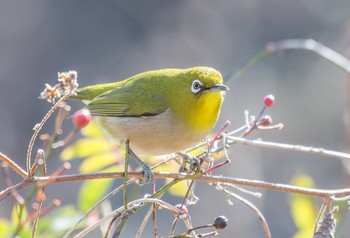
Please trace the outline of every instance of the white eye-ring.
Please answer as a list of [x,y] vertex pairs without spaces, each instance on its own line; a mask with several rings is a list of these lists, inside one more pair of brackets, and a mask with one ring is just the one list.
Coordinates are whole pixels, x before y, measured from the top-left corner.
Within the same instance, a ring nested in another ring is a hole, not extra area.
[[193,93],[197,93],[201,91],[203,85],[200,80],[197,80],[197,79],[193,81],[191,86],[191,90]]

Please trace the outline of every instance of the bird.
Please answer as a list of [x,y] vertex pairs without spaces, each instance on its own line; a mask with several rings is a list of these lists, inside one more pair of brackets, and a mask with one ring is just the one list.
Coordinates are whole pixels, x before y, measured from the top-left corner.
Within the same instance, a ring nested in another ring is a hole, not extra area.
[[222,74],[214,68],[203,66],[182,69],[178,68],[167,68],[143,72],[121,81],[93,85],[80,88],[72,98],[79,99],[85,103],[93,118],[101,128],[105,132],[120,144],[128,142],[130,155],[143,169],[144,177],[141,181],[142,185],[153,181],[153,174],[151,170],[142,160],[138,158],[137,154],[150,155],[154,156],[170,154],[183,151],[197,144],[207,136],[216,124],[219,116],[225,93],[229,88],[223,84]]

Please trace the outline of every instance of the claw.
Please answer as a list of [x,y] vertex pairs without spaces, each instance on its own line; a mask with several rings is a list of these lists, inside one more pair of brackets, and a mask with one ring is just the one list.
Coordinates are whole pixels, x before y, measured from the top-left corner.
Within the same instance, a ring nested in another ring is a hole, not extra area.
[[[183,159],[183,163],[180,168],[180,172],[192,172],[197,166],[197,171],[201,171],[201,163],[199,159],[195,156],[188,154],[184,152],[180,152],[178,153]],[[186,168],[186,163],[189,163],[189,168]]]
[[149,183],[153,183],[154,179],[154,175],[150,168],[151,167],[145,166],[142,167],[142,168],[144,175],[144,177],[138,180],[137,183],[141,186],[142,186]]

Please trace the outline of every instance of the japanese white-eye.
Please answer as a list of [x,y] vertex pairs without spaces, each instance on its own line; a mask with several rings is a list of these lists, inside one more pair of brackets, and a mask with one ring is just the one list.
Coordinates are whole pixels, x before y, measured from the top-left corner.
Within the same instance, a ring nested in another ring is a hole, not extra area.
[[[200,66],[186,69],[165,69],[143,72],[122,81],[110,83],[93,85],[78,89],[77,96],[72,96],[85,102],[93,117],[104,130],[113,138],[123,141],[128,140],[131,150],[137,153],[151,155],[163,155],[182,151],[201,141],[212,129],[215,125],[219,116],[224,94],[229,88],[224,85],[221,73],[210,67]],[[145,169],[144,164],[140,163]]]

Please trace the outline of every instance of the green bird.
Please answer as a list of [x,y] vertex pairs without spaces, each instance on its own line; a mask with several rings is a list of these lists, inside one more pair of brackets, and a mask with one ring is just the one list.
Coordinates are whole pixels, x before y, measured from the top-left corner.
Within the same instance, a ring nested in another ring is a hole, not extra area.
[[78,89],[77,95],[72,97],[83,101],[100,126],[113,138],[120,142],[129,141],[129,154],[142,166],[145,176],[142,182],[146,183],[153,180],[153,175],[149,167],[138,158],[135,153],[150,155],[163,155],[182,151],[195,145],[208,135],[217,122],[225,93],[229,88],[223,84],[222,76],[219,71],[209,67],[198,66],[186,69],[165,69],[143,72],[122,81],[110,83],[93,85]]

